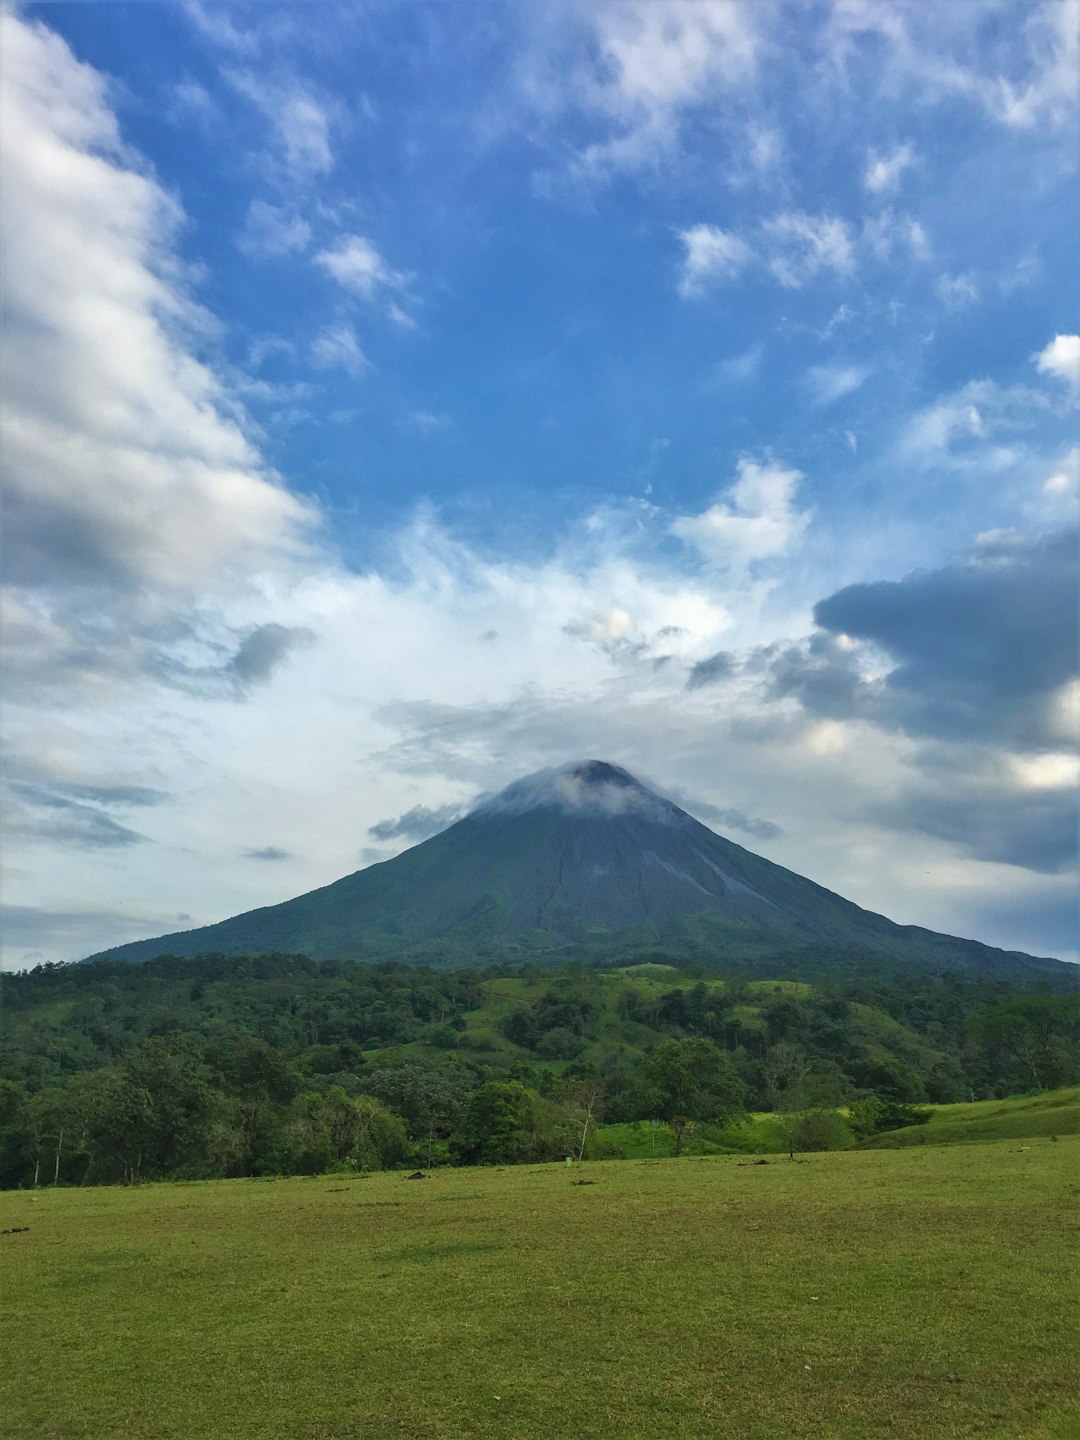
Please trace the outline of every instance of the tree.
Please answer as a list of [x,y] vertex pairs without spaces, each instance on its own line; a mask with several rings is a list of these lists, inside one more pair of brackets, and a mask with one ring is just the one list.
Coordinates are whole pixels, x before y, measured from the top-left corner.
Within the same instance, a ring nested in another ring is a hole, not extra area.
[[584,1157],[590,1133],[602,1120],[604,1112],[604,1087],[601,1078],[584,1076],[560,1081],[552,1095],[561,1134],[565,1136],[568,1150],[580,1162]]
[[437,1151],[437,1142],[445,1142],[459,1123],[468,1102],[472,1081],[467,1071],[447,1066],[435,1066],[412,1061],[402,1064],[375,1067],[363,1079],[365,1092],[381,1101],[406,1121],[411,1138],[424,1143],[426,1163],[430,1166]]
[[120,1064],[88,1074],[74,1097],[74,1111],[89,1158],[97,1180],[111,1176],[129,1183],[172,1175],[200,1166],[205,1152],[205,1139],[216,1110],[216,1097],[209,1084],[209,1073],[196,1048],[182,1037],[176,1040],[149,1039]]
[[696,1037],[687,1039],[671,1039],[663,1042],[645,1056],[640,1068],[638,1105],[647,1112],[641,1118],[657,1117],[671,1123],[676,1135],[676,1155],[680,1154],[684,1130],[689,1122],[724,1123],[742,1112],[744,1089],[730,1060],[710,1039]]
[[841,1148],[845,1142],[851,1143],[849,1131],[835,1111],[845,1100],[844,1075],[834,1063],[827,1061],[812,1061],[795,1077],[781,1093],[776,1107],[791,1160],[796,1150],[813,1151]]
[[516,1081],[506,1082],[493,1080],[485,1083],[473,1092],[452,1147],[458,1158],[466,1164],[506,1164],[528,1159],[546,1158],[544,1103],[537,1094]]
[[1039,1089],[1051,1088],[1068,1082],[1077,1072],[1077,1042],[1080,1038],[1080,996],[1018,995],[1000,1003],[983,1007],[969,1020],[969,1032],[978,1043],[992,1050],[998,1049],[1019,1063],[1027,1081]]

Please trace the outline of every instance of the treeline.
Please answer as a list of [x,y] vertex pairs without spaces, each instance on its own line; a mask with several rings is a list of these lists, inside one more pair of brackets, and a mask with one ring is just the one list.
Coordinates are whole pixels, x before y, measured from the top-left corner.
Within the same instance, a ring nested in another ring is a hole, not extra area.
[[774,1110],[803,1149],[836,1142],[825,1113],[855,1103],[865,1133],[921,1101],[975,1100],[1079,1080],[1077,998],[1013,991],[1005,983],[922,976],[810,988],[641,967],[614,975],[582,969],[458,972],[314,962],[299,956],[202,957],[51,967],[4,977],[0,1076],[0,1185],[130,1182],[148,1178],[264,1175],[457,1163],[512,1163],[598,1153],[600,1121],[667,1120],[680,1138],[688,1125],[726,1122],[745,1110]]

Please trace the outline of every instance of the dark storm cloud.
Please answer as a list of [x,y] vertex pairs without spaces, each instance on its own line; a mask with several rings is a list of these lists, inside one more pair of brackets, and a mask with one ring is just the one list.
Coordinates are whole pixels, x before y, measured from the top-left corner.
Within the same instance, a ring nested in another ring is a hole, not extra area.
[[420,841],[440,832],[464,816],[471,807],[459,804],[449,804],[439,807],[416,806],[395,819],[386,819],[371,826],[368,832],[372,837],[380,841],[402,839]]
[[779,692],[796,693],[807,708],[823,714],[865,716],[915,734],[960,740],[996,738],[1029,747],[1051,742],[1050,698],[1078,672],[1078,627],[1077,531],[1071,529],[1038,538],[1008,534],[988,539],[969,557],[935,571],[917,572],[901,580],[852,585],[819,602],[813,614],[817,625],[833,636],[845,635],[881,648],[895,663],[877,694],[859,682],[850,653],[822,646],[809,652],[801,674],[789,655],[780,657],[772,670]]
[[300,627],[289,627],[276,623],[267,623],[258,627],[247,635],[226,667],[226,671],[243,691],[269,679],[275,670],[298,645],[311,643],[315,637],[310,630]]
[[688,690],[699,689],[719,682],[730,677],[736,669],[735,658],[730,652],[721,651],[693,665],[690,670],[686,686]]
[[242,853],[244,858],[266,862],[276,862],[292,858],[292,852],[273,846],[245,849]]
[[880,707],[879,688],[862,681],[855,655],[841,646],[832,636],[819,632],[800,644],[767,646],[757,651],[751,659],[751,668],[765,670],[768,679],[767,694],[770,699],[796,698],[811,714],[833,719],[876,718]]
[[[1072,789],[1019,789],[1005,780],[989,762],[983,769],[959,773],[924,773],[899,796],[864,811],[868,819],[891,828],[919,832],[955,844],[961,851],[977,859],[1019,866],[1036,872],[1052,874],[1066,871],[1076,860],[1078,835],[1076,799]],[[952,752],[950,769],[955,771],[958,757]]]

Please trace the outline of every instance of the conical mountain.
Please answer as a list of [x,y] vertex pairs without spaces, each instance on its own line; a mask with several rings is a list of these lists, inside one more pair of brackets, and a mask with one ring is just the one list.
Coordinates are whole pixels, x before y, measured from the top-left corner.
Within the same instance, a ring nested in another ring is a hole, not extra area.
[[398,856],[281,904],[252,911],[202,928],[118,946],[106,954],[133,962],[164,954],[295,952],[318,958],[409,959],[448,966],[530,959],[560,964],[571,958],[606,960],[652,952],[694,957],[727,969],[819,973],[860,971],[871,957],[929,968],[1031,975],[1057,973],[1072,967],[892,923],[715,833],[616,765],[594,760],[547,770],[515,782],[449,828]]

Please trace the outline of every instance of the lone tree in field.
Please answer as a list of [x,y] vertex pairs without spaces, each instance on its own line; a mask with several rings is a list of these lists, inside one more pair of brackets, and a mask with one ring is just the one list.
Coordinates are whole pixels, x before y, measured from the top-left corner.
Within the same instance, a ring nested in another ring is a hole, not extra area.
[[640,1095],[643,1108],[671,1125],[676,1135],[676,1156],[680,1155],[684,1131],[690,1122],[725,1123],[743,1112],[744,1088],[729,1058],[709,1038],[695,1038],[665,1040],[646,1056],[641,1066]]

